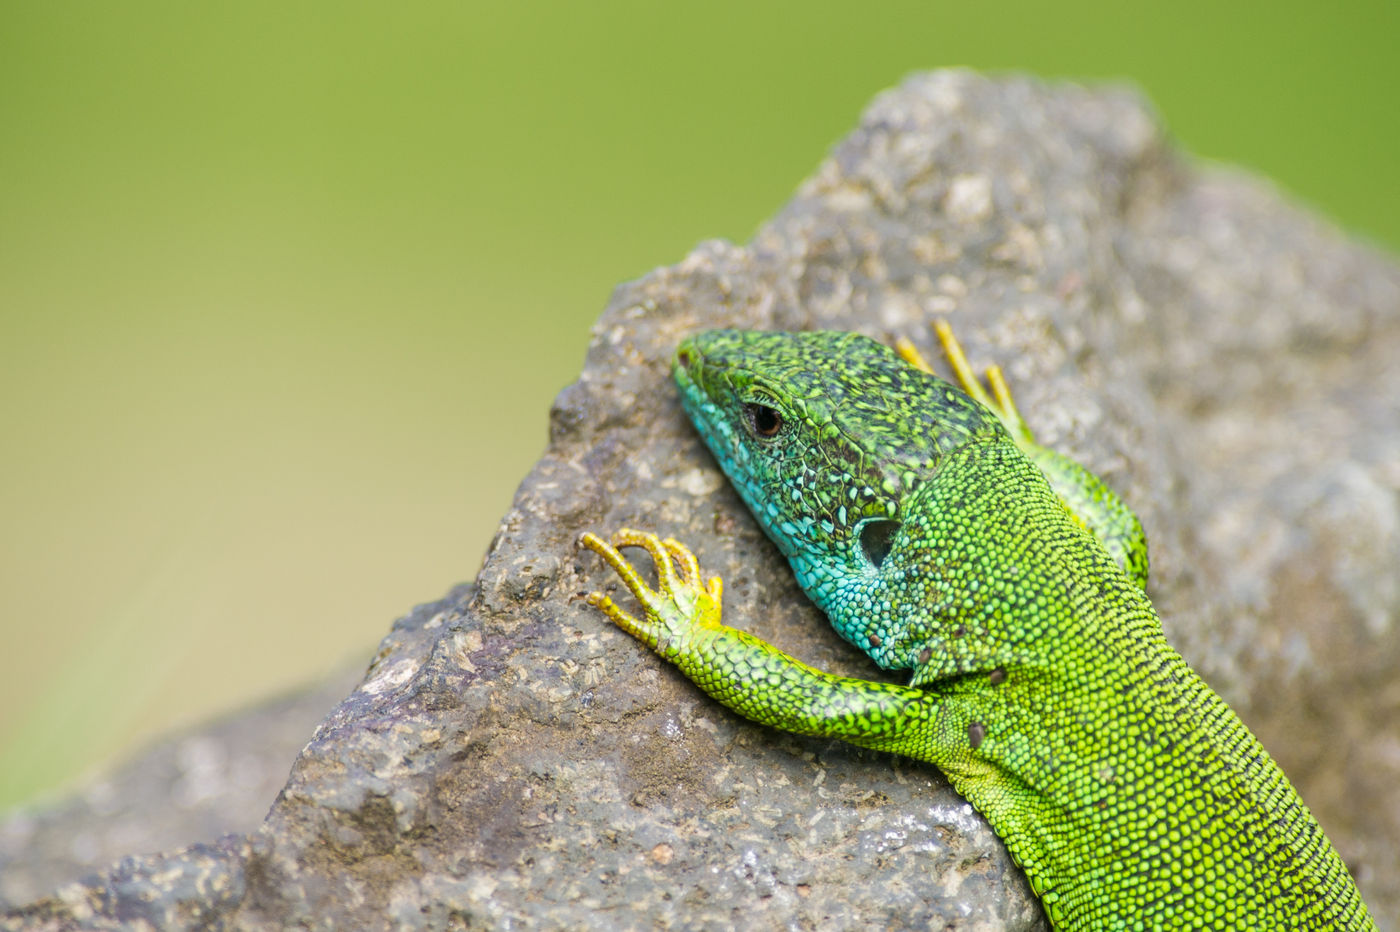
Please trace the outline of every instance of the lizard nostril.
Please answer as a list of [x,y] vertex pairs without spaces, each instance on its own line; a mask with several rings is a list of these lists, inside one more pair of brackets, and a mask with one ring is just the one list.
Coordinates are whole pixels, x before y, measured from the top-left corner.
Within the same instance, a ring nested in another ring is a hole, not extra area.
[[677,352],[676,357],[677,364],[682,368],[687,369],[690,367],[691,361],[691,356],[688,350],[681,349]]

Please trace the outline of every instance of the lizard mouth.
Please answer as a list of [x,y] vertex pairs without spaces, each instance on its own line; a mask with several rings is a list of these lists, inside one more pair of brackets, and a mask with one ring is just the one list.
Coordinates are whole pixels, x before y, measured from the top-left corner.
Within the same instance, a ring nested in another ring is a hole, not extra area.
[[677,347],[672,360],[672,376],[679,390],[681,405],[706,444],[723,464],[742,453],[738,446],[734,430],[722,410],[726,393],[723,361],[708,360],[698,344],[705,334],[685,338]]

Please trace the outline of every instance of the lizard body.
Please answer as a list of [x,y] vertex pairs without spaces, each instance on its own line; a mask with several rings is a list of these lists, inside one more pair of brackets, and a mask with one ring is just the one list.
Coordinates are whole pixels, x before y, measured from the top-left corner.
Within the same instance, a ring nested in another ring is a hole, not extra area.
[[[590,533],[582,541],[605,558],[644,607],[639,620],[596,592],[588,601],[679,668],[710,695],[754,721],[800,733],[828,736],[932,762],[987,819],[1027,875],[1055,928],[1374,929],[1345,865],[1277,766],[1242,723],[1169,645],[1146,594],[1146,546],[1136,517],[1086,469],[1035,444],[995,371],[989,400],[948,332],[940,332],[967,393],[939,379],[907,348],[904,358],[858,334],[711,331],[682,342],[672,367],[685,410],[746,503],[792,565],[798,582],[840,634],[884,668],[911,670],[910,686],[826,675],[720,620],[721,580],[703,581],[695,557],[678,542],[621,530],[610,545]],[[615,547],[643,546],[657,566],[658,588],[651,590]]]

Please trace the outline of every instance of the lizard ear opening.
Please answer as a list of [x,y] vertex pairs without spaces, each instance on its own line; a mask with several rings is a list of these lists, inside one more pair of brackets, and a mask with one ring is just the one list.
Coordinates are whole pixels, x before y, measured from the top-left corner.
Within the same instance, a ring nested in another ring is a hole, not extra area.
[[860,546],[865,557],[875,569],[879,569],[891,550],[893,540],[901,525],[899,521],[884,519],[869,520],[861,526],[858,533]]

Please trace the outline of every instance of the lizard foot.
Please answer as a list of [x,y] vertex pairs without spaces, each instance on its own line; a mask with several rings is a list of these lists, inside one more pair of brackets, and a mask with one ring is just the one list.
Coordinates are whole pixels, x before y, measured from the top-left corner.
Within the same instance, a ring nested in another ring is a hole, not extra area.
[[[621,608],[606,594],[594,591],[586,596],[583,601],[605,613],[613,623],[668,659],[684,651],[699,630],[721,628],[722,581],[718,576],[702,582],[698,561],[689,549],[673,538],[661,539],[654,534],[623,528],[614,533],[609,542],[588,531],[580,537],[579,543],[601,556],[621,578],[623,584],[643,606],[643,617],[639,618]],[[654,563],[658,580],[657,589],[652,589],[618,549],[625,547],[645,548]]]

